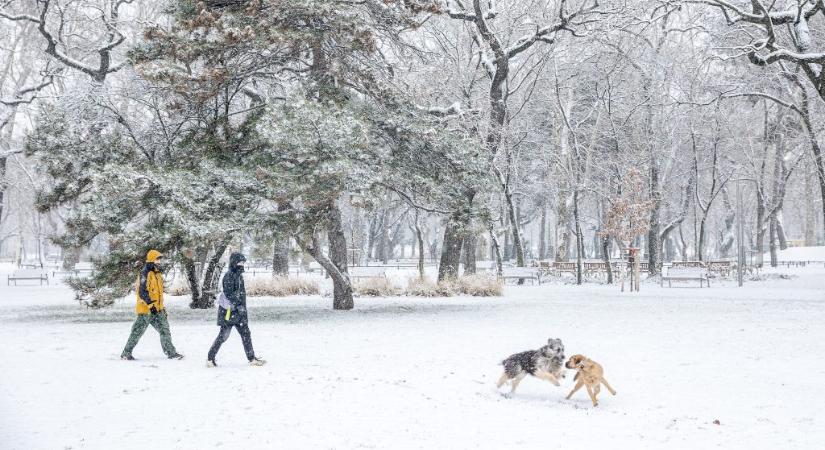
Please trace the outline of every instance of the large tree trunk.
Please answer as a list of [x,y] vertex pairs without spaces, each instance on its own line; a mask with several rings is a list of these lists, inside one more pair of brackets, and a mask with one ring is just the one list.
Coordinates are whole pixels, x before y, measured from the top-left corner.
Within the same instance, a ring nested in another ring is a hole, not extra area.
[[610,259],[610,236],[606,234],[601,237],[602,253],[603,260],[606,265],[607,279],[607,283],[612,285],[613,281],[613,274],[612,267]]
[[422,233],[419,222],[419,214],[416,209],[414,221],[415,235],[417,241],[418,249],[418,262],[419,278],[424,281],[425,278],[425,260],[424,241]]
[[721,233],[720,240],[720,256],[726,258],[730,256],[735,240],[734,228],[736,217],[736,210],[731,204],[727,194],[726,188],[722,193],[723,204],[725,212],[723,221],[724,223],[724,229]]
[[[808,138],[810,145],[819,182],[822,219],[823,232],[825,232],[825,156],[817,138],[816,131],[812,123],[811,118],[809,100],[807,89],[800,84],[802,113],[802,117],[808,134]],[[823,87],[825,87],[825,83],[822,83]]]
[[546,230],[547,226],[547,205],[544,203],[542,203],[541,208],[541,213],[539,231],[539,254],[538,256],[540,260],[544,260],[547,256],[547,234]]
[[777,240],[777,229],[776,218],[775,214],[772,214],[769,220],[769,239],[770,259],[770,263],[771,267],[778,267]]
[[328,210],[328,216],[327,235],[329,246],[329,260],[335,267],[339,275],[336,277],[330,273],[333,280],[334,290],[333,297],[333,309],[338,310],[348,310],[354,308],[353,291],[348,275],[346,237],[343,230],[341,213],[337,206],[333,203]]
[[765,220],[765,206],[764,197],[760,191],[762,190],[757,188],[757,209],[756,228],[755,232],[756,236],[757,263],[757,267],[762,267],[763,262],[764,242],[764,238],[765,230],[764,226]]
[[495,235],[494,230],[490,226],[489,232],[491,243],[492,251],[496,264],[497,275],[502,277],[503,273],[503,265],[502,258],[498,241],[497,237]]
[[510,184],[509,170],[512,163],[509,150],[507,153],[507,165],[508,175],[502,174],[496,167],[495,171],[503,192],[508,215],[516,260],[517,267],[525,267],[525,259],[524,248],[520,232],[519,219],[519,215],[516,208]]
[[[221,266],[218,264],[230,241],[229,237],[217,245],[212,256],[206,263],[206,268],[201,281],[200,296],[197,300],[193,294],[192,301],[189,306],[193,309],[207,309],[213,307],[218,289]],[[195,270],[193,265],[192,271],[194,274]]]
[[558,239],[555,254],[555,261],[560,262],[567,262],[569,258],[570,231],[567,195],[560,193],[557,205],[557,216],[556,232],[561,235]]
[[577,269],[576,273],[578,286],[582,284],[582,273],[583,269],[582,265],[583,251],[583,241],[582,230],[580,224],[578,204],[578,198],[579,194],[577,189],[573,195],[573,210],[575,230],[577,255],[576,256]]
[[784,223],[782,211],[781,210],[777,212],[776,217],[777,236],[779,244],[779,249],[784,250],[788,248],[787,236],[784,229]]
[[[6,183],[7,157],[0,157],[0,225],[2,222],[4,210],[5,198]],[[0,152],[4,151],[4,146],[0,146]]]
[[273,276],[288,276],[289,272],[290,239],[287,237],[276,237],[274,244],[272,263],[272,270]]
[[461,251],[463,240],[463,224],[461,220],[460,214],[454,214],[447,223],[445,229],[438,274],[438,281],[440,282],[449,279],[453,279],[458,276],[459,270]]
[[476,256],[478,236],[475,231],[471,229],[465,233],[463,244],[464,262],[464,275],[475,274],[477,270],[476,265]]
[[651,277],[660,274],[661,247],[661,225],[660,221],[661,213],[661,193],[659,167],[658,159],[651,149],[650,162],[650,194],[653,201],[650,218],[650,227],[648,233],[647,247],[648,255],[648,272]]
[[697,255],[699,261],[705,261],[705,256],[704,252],[706,231],[705,232],[706,225],[707,215],[705,212],[700,220],[698,236]]
[[189,286],[191,299],[190,304],[190,308],[197,309],[195,308],[200,308],[201,300],[199,278],[194,259],[183,256],[183,267],[187,278],[187,282]]
[[816,218],[812,174],[810,170],[806,170],[805,174],[804,207],[804,246],[814,246],[816,243]]

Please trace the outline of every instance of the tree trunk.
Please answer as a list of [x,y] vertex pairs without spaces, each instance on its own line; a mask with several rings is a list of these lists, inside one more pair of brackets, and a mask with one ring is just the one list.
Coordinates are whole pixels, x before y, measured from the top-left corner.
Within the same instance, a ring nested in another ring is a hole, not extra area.
[[[509,262],[512,258],[512,251],[511,238],[512,234],[505,231],[504,235],[503,250],[502,254],[503,260]],[[502,211],[502,224],[505,230],[509,230],[511,226],[510,221],[510,216],[506,211]]]
[[804,203],[804,246],[814,246],[816,243],[816,218],[814,198],[814,192],[811,170],[806,170],[805,174]]
[[327,235],[329,246],[329,260],[336,268],[339,276],[335,277],[330,273],[333,280],[334,289],[333,298],[333,309],[338,310],[349,310],[353,308],[354,304],[352,288],[348,275],[346,237],[343,230],[341,212],[334,203],[329,206],[328,215]]
[[281,236],[275,238],[272,261],[272,270],[273,276],[288,276],[289,272],[290,239],[287,237],[279,237]]
[[802,112],[802,117],[805,124],[811,149],[813,155],[814,163],[819,182],[822,220],[823,233],[825,233],[825,156],[817,138],[816,131],[812,123],[811,118],[808,93],[804,86],[800,85]]
[[580,225],[578,205],[578,190],[575,190],[573,196],[573,210],[575,230],[576,239],[577,259],[576,261],[577,265],[577,284],[582,285],[582,266],[583,240],[582,231]]
[[461,218],[454,214],[447,223],[445,229],[438,275],[439,282],[449,279],[453,279],[458,276],[462,244],[463,227],[460,222]]
[[[194,296],[189,306],[193,309],[207,309],[213,307],[218,289],[221,266],[218,264],[230,241],[228,237],[217,246],[211,258],[207,262],[205,271],[201,282],[200,297],[196,304]],[[194,265],[192,268],[194,274]]]
[[201,299],[199,281],[194,259],[186,257],[183,257],[183,262],[184,270],[186,274],[187,280],[189,286],[191,299],[190,306],[192,309],[200,308],[201,303]]
[[602,251],[603,255],[602,255],[604,263],[606,264],[607,280],[608,285],[613,283],[613,274],[612,267],[610,259],[610,239],[609,235],[604,235],[601,239]]
[[557,205],[557,219],[556,232],[562,234],[558,240],[555,255],[555,261],[560,262],[567,262],[569,258],[570,230],[568,208],[566,195],[560,193]]
[[538,256],[541,261],[547,257],[547,238],[546,234],[547,220],[547,205],[544,203],[542,203],[541,208],[541,213],[539,231],[539,254]]
[[650,193],[653,203],[650,215],[650,227],[648,233],[647,249],[648,253],[648,270],[649,276],[653,276],[658,275],[660,271],[661,247],[660,239],[661,227],[660,219],[661,215],[661,195],[659,168],[658,160],[651,149],[650,162]]
[[769,239],[770,259],[770,263],[771,267],[778,267],[777,242],[777,236],[776,238],[777,231],[776,218],[775,214],[772,214],[769,220]]
[[419,278],[424,281],[425,277],[425,271],[424,260],[425,256],[424,247],[424,242],[421,229],[420,228],[418,212],[416,209],[415,213],[414,228],[418,246],[418,262]]
[[778,211],[776,215],[777,236],[779,243],[779,250],[786,250],[788,247],[787,237],[784,228],[782,211]]
[[[2,224],[3,215],[4,211],[5,199],[6,181],[7,159],[6,157],[0,157],[0,224]],[[4,150],[3,146],[0,146],[0,151]]]
[[502,277],[503,273],[503,265],[502,258],[499,245],[498,240],[491,226],[489,233],[491,241],[491,245],[496,264],[497,275]]
[[476,265],[476,253],[478,236],[473,230],[469,230],[465,233],[463,242],[464,264],[464,269],[463,273],[466,275],[475,274],[477,270]]
[[756,236],[757,263],[757,267],[762,267],[764,247],[764,238],[765,230],[763,225],[765,220],[765,211],[764,198],[759,189],[757,189],[757,211],[756,228],[755,232]]

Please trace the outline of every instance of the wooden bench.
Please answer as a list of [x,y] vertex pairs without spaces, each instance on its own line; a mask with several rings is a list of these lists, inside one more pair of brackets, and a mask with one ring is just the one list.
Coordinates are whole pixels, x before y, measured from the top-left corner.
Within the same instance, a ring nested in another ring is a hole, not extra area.
[[680,281],[698,280],[700,283],[700,288],[703,287],[703,283],[706,283],[709,288],[709,277],[706,269],[702,267],[678,267],[674,266],[674,267],[669,268],[667,275],[661,275],[660,284],[663,287],[664,281],[668,281],[668,286],[672,287],[671,283],[673,280]]
[[53,270],[52,273],[52,278],[55,278],[59,276],[77,276],[79,275],[79,271],[74,269],[69,269],[71,270]]
[[17,286],[17,281],[38,281],[41,286],[44,283],[49,284],[48,274],[41,271],[42,270],[23,269],[15,271],[13,274],[7,276],[7,285],[11,285],[11,282],[14,282],[14,285]]
[[570,273],[575,274],[577,270],[576,263],[574,262],[553,262],[553,272],[559,276],[564,273]]
[[524,267],[509,267],[503,269],[503,274],[499,277],[505,281],[509,279],[515,279],[519,280],[524,279],[529,279],[531,282],[541,284],[541,271],[536,268]]
[[353,280],[373,278],[386,278],[386,268],[382,267],[371,267],[362,266],[356,267],[348,268],[348,274],[350,279]]
[[708,271],[714,273],[718,274],[723,277],[728,277],[733,269],[733,264],[729,261],[710,261],[707,265]]

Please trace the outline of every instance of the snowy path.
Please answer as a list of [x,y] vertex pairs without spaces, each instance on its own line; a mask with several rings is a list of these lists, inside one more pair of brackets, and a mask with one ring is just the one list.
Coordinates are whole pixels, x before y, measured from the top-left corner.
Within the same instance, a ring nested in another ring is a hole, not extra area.
[[[825,439],[825,386],[825,269],[796,269],[799,279],[753,282],[740,291],[731,283],[709,289],[643,287],[641,294],[620,294],[615,287],[553,285],[537,287],[508,287],[504,299],[358,299],[355,312],[331,312],[329,298],[252,299],[252,336],[259,355],[270,361],[262,368],[246,367],[238,336],[234,333],[218,356],[219,369],[204,368],[205,352],[217,332],[213,311],[189,311],[183,299],[172,302],[170,317],[174,342],[187,359],[173,362],[163,358],[156,333],[150,329],[136,350],[134,363],[117,359],[132,321],[131,301],[108,311],[89,314],[72,304],[67,288],[0,287],[0,449],[31,449],[380,448],[651,448],[705,449],[818,448]],[[540,346],[549,337],[563,338],[568,354],[583,353],[604,364],[606,377],[619,392],[615,398],[603,391],[599,408],[592,408],[583,390],[566,402],[571,376],[559,388],[535,379],[525,379],[514,398],[506,399],[494,390],[502,358],[512,353]]]

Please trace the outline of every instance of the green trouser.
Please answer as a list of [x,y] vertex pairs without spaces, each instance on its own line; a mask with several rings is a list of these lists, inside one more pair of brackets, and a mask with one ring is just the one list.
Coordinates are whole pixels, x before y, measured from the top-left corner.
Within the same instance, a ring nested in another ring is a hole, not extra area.
[[164,352],[167,356],[178,354],[172,342],[171,337],[170,328],[168,323],[166,311],[165,310],[155,314],[139,314],[133,324],[129,338],[124,349],[123,354],[130,354],[150,324],[157,330],[160,335],[161,345]]

